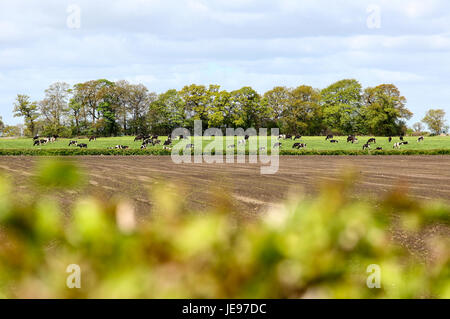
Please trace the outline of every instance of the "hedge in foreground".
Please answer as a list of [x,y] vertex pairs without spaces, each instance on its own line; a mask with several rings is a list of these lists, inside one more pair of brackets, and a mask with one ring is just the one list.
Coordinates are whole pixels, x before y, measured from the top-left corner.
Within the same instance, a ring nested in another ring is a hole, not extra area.
[[[215,208],[205,214],[189,210],[180,195],[171,188],[160,186],[152,192],[153,211],[146,221],[136,220],[133,205],[124,199],[109,204],[94,198],[84,198],[76,202],[69,219],[63,219],[63,214],[48,194],[79,186],[80,174],[73,164],[58,161],[45,163],[33,179],[37,195],[18,199],[4,178],[0,183],[0,297],[13,298],[111,298],[343,298],[450,298],[449,237],[427,237],[424,242],[433,258],[425,263],[392,241],[390,216],[397,214],[396,226],[407,231],[413,238],[429,225],[436,223],[449,223],[450,207],[446,205],[419,203],[408,198],[402,193],[391,193],[385,199],[374,202],[351,200],[352,181],[348,180],[326,185],[315,199],[306,199],[298,196],[253,222],[238,222],[229,198],[221,194],[215,194]],[[81,269],[81,289],[69,289],[65,282],[74,283],[68,277],[74,268],[66,268],[75,264]],[[378,265],[381,272],[381,289],[369,289],[367,283],[376,284],[376,278],[369,278],[368,265]]]
[[[171,155],[171,151],[157,148],[143,150],[139,149],[116,150],[118,149],[0,149],[0,156],[76,156],[99,155],[111,156],[118,155],[126,156],[149,155],[166,155],[164,156]],[[450,149],[436,149],[432,150],[393,150],[373,151],[351,150],[279,150],[280,155],[302,156],[300,155],[346,155],[350,156],[365,155],[450,155]],[[248,151],[246,153],[248,156]]]

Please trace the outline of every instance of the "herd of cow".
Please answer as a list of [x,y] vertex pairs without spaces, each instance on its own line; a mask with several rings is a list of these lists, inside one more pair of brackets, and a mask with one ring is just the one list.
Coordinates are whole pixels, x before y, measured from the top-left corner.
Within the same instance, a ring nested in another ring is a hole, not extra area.
[[[141,149],[145,149],[149,146],[163,145],[165,150],[170,150],[172,145],[172,139],[170,135],[164,143],[160,140],[158,135],[139,135],[135,137],[134,142],[142,140]],[[60,137],[57,135],[42,138],[36,135],[33,139],[33,146],[44,145],[50,143],[54,143]],[[279,135],[279,140],[297,140],[302,139],[302,135]],[[400,141],[393,144],[393,149],[399,149],[404,145],[409,145],[408,141],[404,141],[403,135],[399,137]],[[370,138],[362,147],[363,150],[369,150],[372,144],[376,144],[377,142],[375,138]],[[74,146],[82,148],[86,148],[89,146],[85,143],[79,143],[75,140],[71,140],[67,146]],[[358,138],[354,135],[349,135],[347,138],[347,143],[353,143],[351,144],[359,143]],[[325,141],[335,144],[340,142],[332,135],[327,135]],[[306,143],[294,143],[292,149],[301,149],[307,147]],[[249,135],[245,135],[244,139],[238,141],[238,145],[246,145],[250,137]],[[123,145],[116,145],[107,149],[129,149],[129,146]],[[276,148],[281,148],[282,144],[281,142],[276,142],[273,147]],[[194,148],[194,144],[187,144],[185,149],[190,149]],[[89,142],[94,141],[98,138],[94,136],[89,137]],[[416,141],[420,143],[424,141],[424,137],[422,136]],[[179,139],[187,139],[189,138],[180,134]],[[389,144],[393,141],[393,137],[388,137]],[[229,148],[234,148],[235,144],[227,146]],[[383,150],[383,147],[377,147],[376,150]],[[265,150],[265,147],[261,147],[260,151]]]
[[53,135],[48,137],[42,138],[37,135],[33,137],[33,146],[44,145],[46,144],[55,142],[59,137],[58,135]]
[[[300,139],[303,137],[300,135],[280,135],[278,139],[291,140],[295,140]],[[404,141],[404,136],[399,137],[400,142],[394,143],[393,148],[396,149],[400,149],[402,145],[408,145],[409,143],[408,141]],[[369,150],[372,144],[376,144],[377,143],[375,138],[370,138],[362,147],[363,150]],[[351,144],[359,143],[358,138],[354,135],[349,135],[347,138],[347,143],[353,143]],[[329,141],[331,143],[336,144],[340,142],[335,139],[334,135],[329,134],[331,135],[327,135],[325,141]],[[292,148],[297,149],[306,148],[306,143],[294,143]],[[280,142],[274,144],[274,148],[280,148],[283,144]],[[419,143],[424,141],[424,137],[420,136],[417,141]],[[388,141],[390,144],[393,140],[393,137],[388,137]],[[383,150],[383,147],[377,147],[376,150]]]

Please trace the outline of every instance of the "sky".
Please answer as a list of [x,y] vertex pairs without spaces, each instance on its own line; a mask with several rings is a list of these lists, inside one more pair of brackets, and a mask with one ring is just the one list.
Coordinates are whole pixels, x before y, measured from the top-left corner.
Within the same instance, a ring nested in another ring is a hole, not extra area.
[[151,91],[160,93],[172,88],[179,89],[188,84],[219,84],[223,89],[232,90],[250,85],[261,94],[276,86],[294,87],[305,84],[321,89],[341,79],[356,78],[365,87],[386,83],[394,83],[408,100],[407,107],[415,114],[410,124],[421,120],[429,108],[445,109],[449,120],[450,113],[450,1],[442,0],[300,0],[98,0],[0,0],[0,115],[6,124],[16,124],[23,121],[12,116],[13,104],[17,94],[27,94],[34,100],[42,100],[46,87],[55,82],[62,81],[72,84],[100,78],[115,80],[125,79],[133,83],[143,83]]

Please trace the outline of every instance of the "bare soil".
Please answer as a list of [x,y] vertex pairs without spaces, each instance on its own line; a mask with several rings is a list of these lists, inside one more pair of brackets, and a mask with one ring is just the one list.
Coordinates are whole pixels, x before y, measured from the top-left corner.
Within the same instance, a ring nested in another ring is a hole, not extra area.
[[[450,202],[450,156],[360,156],[356,157],[338,156],[322,156],[280,157],[280,167],[278,173],[273,175],[260,175],[260,164],[174,164],[169,156],[113,156],[68,157],[86,171],[88,178],[88,187],[77,191],[72,191],[61,196],[62,203],[70,205],[71,201],[83,194],[94,194],[107,200],[115,196],[125,197],[134,201],[140,214],[145,215],[150,211],[151,205],[148,194],[151,189],[160,183],[169,182],[183,188],[185,196],[192,208],[201,209],[207,208],[218,192],[229,193],[232,197],[232,201],[240,211],[248,217],[279,203],[293,190],[300,191],[309,195],[314,194],[321,182],[338,180],[344,171],[350,168],[357,172],[359,179],[355,192],[356,197],[363,196],[376,197],[384,194],[394,187],[401,185],[407,188],[410,195],[419,199],[438,199]],[[10,175],[21,192],[25,192],[33,185],[28,181],[34,172],[33,168],[41,158],[19,156],[17,157],[0,157],[0,172]]]

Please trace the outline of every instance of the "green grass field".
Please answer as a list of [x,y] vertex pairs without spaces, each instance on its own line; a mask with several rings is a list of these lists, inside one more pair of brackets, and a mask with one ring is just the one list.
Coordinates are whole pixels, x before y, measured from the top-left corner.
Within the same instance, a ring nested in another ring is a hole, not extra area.
[[[325,137],[304,137],[300,140],[279,140],[282,144],[281,150],[291,150],[294,143],[299,142],[307,144],[307,150],[312,151],[335,151],[339,150],[346,151],[360,151],[369,137],[359,137],[359,144],[346,143],[346,137],[335,137],[340,142],[337,144],[333,144],[328,141],[325,141]],[[15,139],[6,139],[0,138],[0,149],[6,150],[11,149],[49,150],[52,149],[80,149],[74,146],[68,147],[69,139],[60,139],[53,143],[34,147],[32,139],[23,138]],[[404,140],[409,142],[409,145],[402,146],[400,150],[450,150],[450,137],[427,137],[424,142],[418,143],[416,137],[405,137]],[[125,136],[121,137],[99,138],[95,141],[90,142],[86,139],[75,139],[80,143],[87,143],[89,149],[105,149],[119,145],[127,145],[131,149],[139,149],[141,145],[141,141],[134,142],[134,137]],[[377,147],[381,147],[386,151],[392,150],[394,142],[398,142],[399,138],[394,138],[393,142],[389,143],[387,137],[377,137],[377,144],[372,144],[372,151]],[[224,137],[224,153],[228,146],[234,143],[229,140],[225,141]],[[203,147],[205,147],[213,141],[203,137]],[[149,146],[149,149],[163,149],[162,145],[157,146]],[[161,141],[165,141],[168,137],[161,137]],[[242,138],[235,138],[235,143]],[[175,141],[174,144],[178,143],[180,141]],[[251,137],[254,142],[255,137]]]

